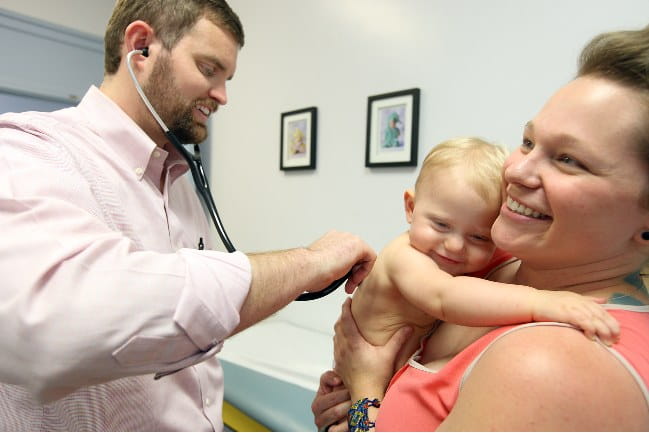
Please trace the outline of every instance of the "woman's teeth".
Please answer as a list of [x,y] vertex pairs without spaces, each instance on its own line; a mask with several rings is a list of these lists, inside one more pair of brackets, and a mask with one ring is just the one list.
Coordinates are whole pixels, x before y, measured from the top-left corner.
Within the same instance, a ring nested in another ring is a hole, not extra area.
[[550,218],[549,216],[541,213],[532,209],[521,204],[509,197],[507,199],[507,207],[512,211],[519,214],[531,217],[537,219],[546,219]]

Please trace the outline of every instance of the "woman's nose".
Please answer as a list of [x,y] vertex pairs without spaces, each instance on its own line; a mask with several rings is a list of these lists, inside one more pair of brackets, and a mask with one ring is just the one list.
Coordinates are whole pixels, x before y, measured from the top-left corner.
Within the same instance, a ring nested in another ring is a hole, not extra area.
[[519,149],[512,153],[505,163],[503,171],[503,179],[508,183],[518,184],[530,188],[536,188],[540,186],[539,167],[539,155],[533,150],[526,154],[522,153]]

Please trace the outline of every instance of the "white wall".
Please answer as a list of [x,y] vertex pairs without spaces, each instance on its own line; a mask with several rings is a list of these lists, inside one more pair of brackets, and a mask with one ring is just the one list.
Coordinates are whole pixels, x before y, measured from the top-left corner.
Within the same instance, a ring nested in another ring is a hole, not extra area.
[[[550,94],[574,75],[577,55],[587,39],[602,31],[649,25],[649,2],[645,0],[400,0],[231,0],[231,5],[243,20],[247,42],[240,54],[238,71],[229,87],[229,104],[213,119],[212,185],[224,223],[235,245],[245,252],[305,245],[330,228],[352,231],[365,239],[377,250],[406,227],[402,206],[402,191],[412,185],[417,171],[413,168],[369,169],[364,167],[367,96],[414,87],[421,88],[419,162],[434,144],[457,135],[479,135],[513,147],[518,144],[523,124],[531,118]],[[319,107],[317,170],[297,173],[279,171],[280,113],[309,106]],[[290,306],[279,315],[330,334],[343,296],[340,292],[329,299]]]
[[[230,237],[242,251],[256,251],[306,245],[330,228],[352,231],[363,237],[377,250],[406,227],[401,204],[402,190],[411,186],[417,173],[415,168],[367,169],[364,165],[367,96],[414,87],[421,88],[419,161],[433,144],[457,135],[478,135],[515,147],[519,140],[522,127],[554,90],[574,76],[577,53],[589,38],[602,31],[645,26],[649,23],[649,0],[281,0],[229,0],[243,21],[248,40],[240,55],[238,73],[229,86],[230,103],[219,112],[212,124],[212,189]],[[0,0],[0,7],[101,36],[115,0]],[[279,171],[280,113],[314,105],[319,108],[317,170],[302,172]],[[329,334],[344,294],[339,293],[307,305],[295,303],[279,314],[283,318]]]

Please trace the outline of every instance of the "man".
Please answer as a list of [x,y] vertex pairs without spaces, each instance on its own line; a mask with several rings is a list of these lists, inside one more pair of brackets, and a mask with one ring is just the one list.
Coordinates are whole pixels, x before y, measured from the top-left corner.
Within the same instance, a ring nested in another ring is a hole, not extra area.
[[225,83],[234,76],[238,52],[244,40],[241,24],[224,0],[118,0],[107,28],[105,78],[99,89],[92,86],[78,106],[52,113],[29,113],[0,115],[0,226],[4,237],[0,245],[0,299],[0,430],[148,430],[222,430],[223,373],[215,356],[227,337],[269,316],[305,291],[318,291],[353,268],[347,287],[357,286],[371,268],[376,255],[363,241],[347,233],[330,232],[306,248],[261,254],[225,253],[196,249],[201,239],[208,240],[209,226],[187,176],[187,167],[140,98],[127,71],[127,53],[148,47],[148,57],[138,54],[132,57],[133,72],[162,119],[183,142],[203,142],[209,117],[227,102]]

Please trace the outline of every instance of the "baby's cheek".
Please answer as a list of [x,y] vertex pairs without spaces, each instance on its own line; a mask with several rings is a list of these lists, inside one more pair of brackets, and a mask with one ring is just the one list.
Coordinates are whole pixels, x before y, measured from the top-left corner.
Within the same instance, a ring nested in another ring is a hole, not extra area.
[[433,242],[433,238],[430,233],[426,230],[419,227],[412,227],[409,232],[409,236],[410,244],[415,248],[421,251],[425,251],[428,250]]
[[475,251],[475,265],[478,270],[482,269],[488,265],[492,258],[495,252],[495,246],[492,246],[484,248],[480,248]]

